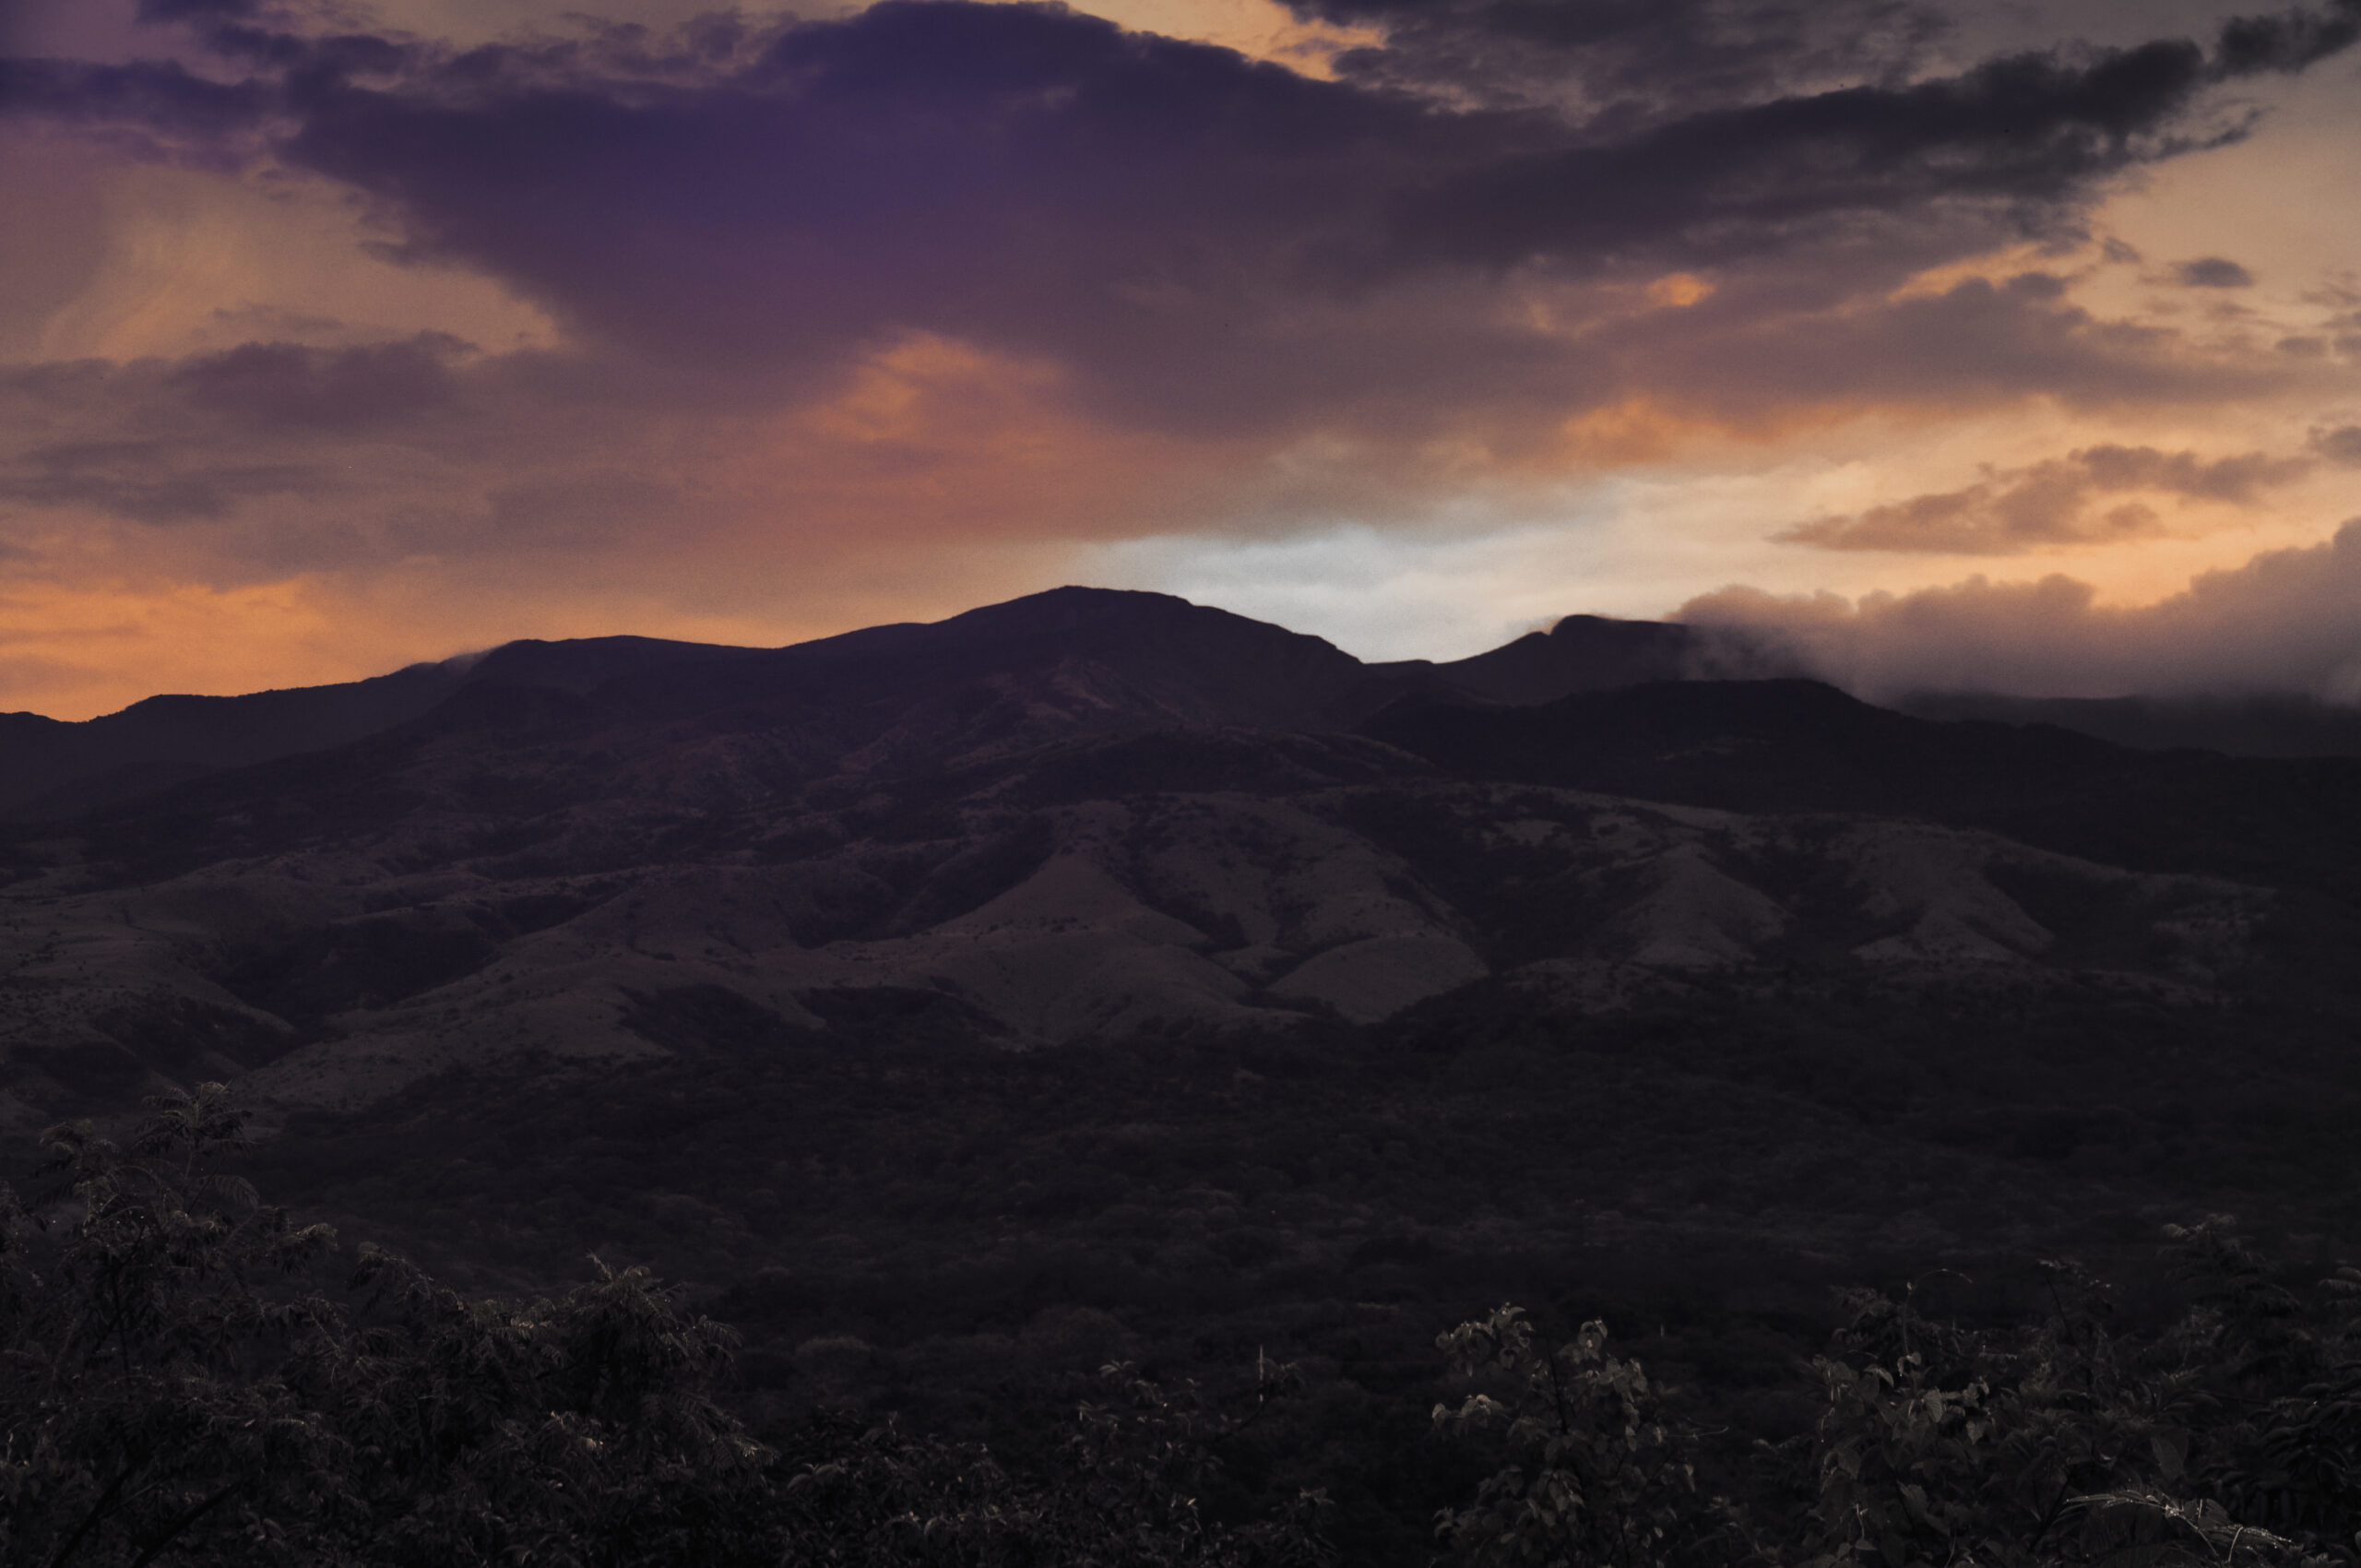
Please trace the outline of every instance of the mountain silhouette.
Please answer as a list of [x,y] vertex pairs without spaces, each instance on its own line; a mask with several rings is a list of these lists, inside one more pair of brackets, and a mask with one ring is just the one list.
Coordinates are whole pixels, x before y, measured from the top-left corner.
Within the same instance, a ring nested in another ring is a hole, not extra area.
[[[1073,728],[1227,723],[1309,730],[1341,729],[1402,694],[1439,681],[1469,693],[1581,689],[1602,677],[1560,652],[1553,664],[1511,646],[1505,683],[1489,655],[1456,665],[1367,666],[1323,640],[1159,594],[1066,588],[936,622],[880,626],[772,650],[626,637],[512,642],[486,652],[355,683],[231,697],[160,696],[80,724],[0,714],[0,815],[33,821],[136,799],[208,774],[341,746],[409,723],[468,694],[433,725],[497,731],[529,710],[535,734],[553,724],[678,722],[717,731],[804,724],[820,743],[932,749],[1020,744]],[[526,692],[582,699],[578,706],[519,699]]]
[[[517,643],[358,682],[227,697],[160,695],[80,723],[0,713],[0,820],[58,820],[141,799],[214,774],[344,746],[418,722],[487,734],[517,725],[545,739],[565,726],[675,724],[708,733],[798,728],[811,745],[840,754],[872,744],[908,760],[1026,745],[1066,731],[1177,725],[1237,725],[1312,731],[1347,731],[1391,705],[1418,698],[1524,707],[1652,683],[1695,680],[1714,667],[1712,650],[1686,625],[1575,615],[1467,659],[1365,664],[1322,640],[1165,595],[1067,587],[932,623],[884,625],[772,650],[623,636]],[[2361,754],[2361,730],[2348,711],[2290,698],[2088,701],[1921,694],[1898,705],[1916,717],[2062,728],[2143,749],[2206,747],[2236,755]]]

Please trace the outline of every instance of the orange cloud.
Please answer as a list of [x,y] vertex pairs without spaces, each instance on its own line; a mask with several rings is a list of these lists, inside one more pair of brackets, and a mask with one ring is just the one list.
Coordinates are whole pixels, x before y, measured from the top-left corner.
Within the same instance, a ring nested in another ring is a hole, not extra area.
[[2137,500],[2101,505],[2095,498],[2135,491],[2174,496],[2181,502],[2253,505],[2264,492],[2308,475],[2315,464],[2306,456],[2277,457],[2260,452],[2206,460],[2192,453],[2107,445],[2007,472],[1992,472],[1976,485],[1797,525],[1774,535],[1777,540],[1833,550],[1958,554],[2010,554],[2048,545],[2113,543],[2159,536],[2169,530],[2155,508]]
[[1874,699],[1931,690],[2067,696],[2260,692],[2303,693],[2338,703],[2361,703],[2361,517],[2319,544],[2260,552],[2241,565],[2200,573],[2180,590],[2145,606],[2104,606],[2091,585],[2056,573],[2035,581],[1994,582],[1979,575],[1951,586],[1849,600],[1832,594],[1778,597],[1746,588],[1726,589],[1690,600],[1677,618],[1718,635],[1730,672],[1784,672],[1801,668]]
[[1055,371],[936,338],[890,344],[813,398],[761,412],[683,410],[610,365],[542,355],[492,359],[429,345],[398,352],[257,347],[193,360],[0,376],[27,442],[0,454],[0,574],[7,626],[0,636],[0,706],[74,718],[107,710],[160,689],[225,692],[353,677],[520,636],[635,633],[771,645],[920,613],[946,614],[1051,581],[1078,541],[1205,523],[1259,454],[1091,422],[1074,409]]

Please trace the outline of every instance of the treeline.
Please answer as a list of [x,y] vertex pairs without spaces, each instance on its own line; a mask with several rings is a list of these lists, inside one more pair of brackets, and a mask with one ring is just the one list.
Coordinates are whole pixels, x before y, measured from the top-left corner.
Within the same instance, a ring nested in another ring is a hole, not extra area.
[[[1114,1365],[1057,1443],[1013,1465],[986,1448],[834,1415],[756,1434],[729,1409],[733,1336],[638,1269],[609,1270],[559,1300],[475,1299],[371,1246],[344,1262],[326,1228],[297,1225],[221,1166],[244,1140],[225,1090],[212,1085],[150,1101],[151,1118],[120,1148],[79,1123],[46,1134],[46,1166],[24,1198],[0,1188],[0,1562],[101,1568],[166,1564],[444,1565],[1062,1564],[1294,1566],[1336,1561],[1335,1511],[1315,1492],[1211,1509],[1227,1460],[1300,1381],[1275,1366],[1222,1399]],[[1460,1385],[1434,1415],[1436,1450],[1476,1479],[1438,1525],[1433,1550],[1448,1562],[1642,1568],[1909,1568],[2343,1563],[2361,1543],[2361,1273],[2293,1290],[2218,1218],[2169,1233],[2169,1294],[2128,1304],[2070,1262],[2047,1262],[2039,1308],[1958,1322],[1940,1311],[1941,1270],[1894,1294],[1856,1293],[1833,1345],[1797,1368],[1818,1418],[1786,1442],[1739,1442],[1714,1424],[1714,1389],[1663,1389],[1594,1322],[1555,1347],[1512,1307],[1442,1335],[1438,1349]]]

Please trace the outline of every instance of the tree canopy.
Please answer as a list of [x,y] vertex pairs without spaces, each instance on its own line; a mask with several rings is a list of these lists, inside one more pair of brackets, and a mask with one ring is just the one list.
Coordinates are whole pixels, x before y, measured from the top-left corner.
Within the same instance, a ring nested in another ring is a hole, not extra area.
[[1055,1485],[1012,1476],[985,1450],[859,1426],[811,1432],[795,1454],[756,1442],[715,1396],[735,1337],[639,1268],[608,1269],[556,1300],[469,1299],[392,1253],[366,1245],[342,1268],[328,1228],[298,1225],[216,1163],[243,1143],[241,1120],[221,1085],[159,1097],[126,1149],[78,1123],[50,1130],[42,1190],[27,1202],[0,1188],[0,1561],[85,1568],[230,1562],[412,1568],[525,1563],[591,1568],[789,1563],[1008,1565],[1048,1562],[1289,1568],[1323,1560],[1310,1525],[1316,1499],[1269,1523],[1230,1528],[1199,1517],[1191,1485],[1210,1465],[1221,1418],[1123,1368],[1109,1368],[1107,1399],[1082,1408]]
[[[560,1297],[470,1297],[374,1245],[345,1256],[326,1226],[300,1224],[221,1166],[245,1144],[241,1116],[220,1085],[151,1099],[148,1117],[120,1146],[84,1123],[53,1128],[30,1194],[0,1188],[0,1562],[65,1568],[289,1563],[313,1568],[636,1568],[901,1564],[953,1568],[1315,1568],[1337,1561],[1319,1492],[1209,1510],[1230,1443],[1300,1380],[1291,1368],[1261,1368],[1244,1408],[1110,1364],[1053,1450],[1015,1466],[989,1448],[835,1411],[759,1439],[729,1406],[735,1335],[642,1268],[607,1266]],[[1665,1387],[1592,1320],[1553,1348],[1524,1311],[1507,1305],[1437,1340],[1456,1396],[1433,1409],[1434,1452],[1473,1460],[1469,1493],[1436,1521],[1441,1561],[1548,1568],[2330,1568],[2361,1547],[2361,1270],[2300,1288],[2220,1217],[2167,1230],[2165,1293],[2132,1309],[2073,1262],[2047,1260],[2037,1311],[1939,1312],[1949,1269],[1892,1292],[1853,1291],[1825,1352],[1798,1360],[1790,1393],[1818,1412],[1792,1439],[1736,1443],[1709,1422],[1714,1391]]]

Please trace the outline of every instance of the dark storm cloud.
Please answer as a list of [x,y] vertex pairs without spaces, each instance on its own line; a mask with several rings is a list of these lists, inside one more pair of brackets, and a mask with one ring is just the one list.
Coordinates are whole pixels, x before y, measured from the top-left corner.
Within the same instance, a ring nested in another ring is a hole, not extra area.
[[250,497],[319,490],[323,477],[316,469],[300,466],[194,459],[178,444],[162,441],[93,441],[34,446],[0,464],[0,498],[46,505],[83,505],[135,522],[158,525],[219,520]]
[[2252,274],[2237,262],[2224,257],[2204,257],[2183,262],[2175,268],[2175,277],[2183,286],[2195,288],[2231,289],[2251,287],[2256,281]]
[[209,416],[235,418],[255,424],[350,431],[374,430],[452,405],[457,392],[452,366],[467,352],[467,345],[444,334],[424,334],[408,340],[329,350],[285,343],[250,343],[224,352],[196,357],[172,369],[165,382]]
[[2361,0],[2335,0],[2324,12],[2293,8],[2275,15],[2236,18],[2223,25],[2219,52],[2222,70],[2234,75],[2296,72],[2350,47],[2361,38]]
[[0,116],[38,116],[136,137],[156,150],[180,142],[214,143],[224,156],[237,152],[244,136],[259,128],[279,97],[275,84],[258,80],[223,82],[196,75],[176,61],[101,65],[47,58],[0,58]]
[[2347,425],[2313,431],[2309,440],[2310,448],[2329,460],[2342,465],[2361,467],[2361,425]]
[[144,21],[176,21],[194,20],[215,21],[245,18],[256,15],[262,8],[259,0],[139,0],[137,14]]
[[1091,18],[1031,7],[901,4],[787,31],[754,63],[698,90],[623,90],[609,83],[551,84],[537,67],[462,58],[424,87],[402,92],[322,91],[287,150],[294,160],[397,203],[418,253],[464,260],[513,280],[581,330],[658,356],[763,370],[819,363],[900,331],[927,331],[1121,373],[1159,365],[1184,385],[1212,346],[1265,364],[1275,387],[1308,375],[1297,346],[1256,341],[1257,332],[1302,299],[1384,270],[1385,208],[1408,173],[1465,163],[1520,125],[1431,114],[1418,106],[1247,63],[1221,50],[1133,36]]
[[[1383,45],[1346,52],[1337,65],[1354,79],[1445,95],[1453,101],[1584,102],[1624,119],[1800,95],[1845,86],[1896,87],[1921,72],[1924,60],[1954,30],[1946,6],[1897,0],[1832,0],[1808,6],[1752,0],[1288,0],[1293,12],[1307,20],[1382,30]],[[2300,8],[2227,21],[2216,35],[2211,73],[2223,77],[2297,71],[2351,45],[2361,30],[2361,4],[2334,0],[2324,11]]]
[[[1691,115],[1633,138],[1597,137],[1541,113],[1453,113],[1249,63],[1218,49],[1129,35],[1093,18],[1046,10],[892,0],[848,20],[790,30],[758,65],[701,93],[634,103],[610,88],[487,87],[457,102],[418,94],[323,93],[292,150],[306,162],[409,202],[431,244],[531,268],[551,239],[621,235],[623,215],[680,239],[728,240],[793,261],[795,242],[815,236],[866,261],[931,249],[943,262],[916,278],[942,310],[961,304],[941,274],[954,259],[982,270],[1001,297],[1046,268],[1069,308],[1072,280],[1104,289],[1178,273],[1194,284],[1347,284],[1444,258],[1497,266],[1540,258],[1586,265],[1636,248],[1690,259],[1761,244],[1765,232],[1838,212],[1892,210],[1962,196],[2049,203],[2173,144],[2168,135],[2211,71],[2196,44],[2165,42],[2079,63],[2025,55],[1905,89],[1857,89]],[[501,220],[481,209],[483,196],[533,181],[530,210]]]
[[82,506],[143,525],[172,525],[228,519],[255,498],[278,495],[327,496],[349,491],[353,483],[347,440],[400,438],[450,446],[467,443],[461,367],[466,346],[440,334],[337,350],[263,342],[177,362],[87,362],[0,369],[0,429],[17,439],[0,439],[0,498],[49,505]]
[[2067,406],[2103,411],[2141,405],[2198,404],[2264,391],[2273,383],[2256,370],[2186,356],[2181,340],[2165,331],[2102,319],[2059,298],[2058,279],[2032,272],[1996,283],[1973,277],[1940,291],[1859,300],[1857,277],[1836,265],[1822,271],[1757,268],[1761,276],[1675,315],[1635,320],[1584,345],[1609,358],[1619,386],[1675,396],[1685,406],[1734,427],[1823,410],[1880,406],[1964,410],[1999,404],[2034,388]]
[[1571,97],[1622,117],[1643,116],[1679,105],[1722,104],[1810,91],[1845,82],[1899,80],[1919,64],[1927,47],[1949,31],[1938,8],[1887,0],[1835,0],[1810,7],[1709,0],[1299,0],[1290,7],[1304,20],[1381,29],[1385,43],[1344,53],[1337,68],[1354,80],[1488,102],[1564,102]]
[[[1921,10],[1868,0],[1813,13],[1727,5],[1332,5],[1323,16],[1387,24],[1391,41],[1342,82],[1316,81],[1215,48],[1142,35],[1055,7],[905,0],[761,35],[716,20],[671,36],[616,28],[572,41],[453,52],[370,36],[297,37],[246,5],[156,0],[253,74],[229,86],[171,68],[11,65],[17,109],[159,127],[182,137],[286,126],[279,154],[374,197],[415,258],[456,261],[504,279],[591,340],[657,362],[770,377],[815,374],[904,333],[930,333],[1062,366],[1103,410],[1152,423],[1237,428],[1377,416],[1373,409],[1566,405],[1615,393],[1614,378],[1496,311],[1486,286],[1503,276],[1593,281],[1820,255],[1826,287],[1874,296],[1907,271],[2019,238],[2069,233],[2081,207],[2126,169],[2229,133],[2204,113],[2203,89],[2236,74],[2294,68],[2338,47],[2358,1],[2232,27],[2216,40],[2004,57],[1947,77],[1909,76],[1937,23]],[[1445,36],[1520,46],[1581,90],[1569,97],[1467,93],[1447,105],[1409,81],[1446,53]]]
[[2312,459],[2256,452],[2207,460],[2189,451],[2166,453],[2153,447],[2104,445],[2027,467],[1992,473],[1975,485],[1795,526],[1775,536],[1779,540],[1834,550],[1963,554],[2010,554],[2053,543],[2106,543],[2167,532],[2165,522],[2153,507],[2138,500],[2101,505],[2101,498],[2137,492],[2240,505],[2254,504],[2265,489],[2296,481],[2312,469]]
[[1936,203],[1971,201],[2007,204],[2026,232],[2035,232],[2053,208],[2128,165],[2174,151],[2179,121],[2208,76],[2201,50],[2180,41],[2110,53],[2085,66],[2038,55],[1993,61],[1962,77],[1897,88],[1856,88],[1683,117],[1627,141],[1505,153],[1413,196],[1400,242],[1403,251],[1494,266],[1545,260],[1587,263],[1638,248],[1668,250],[1683,262],[1708,263],[1750,255],[1838,216],[1906,213]]
[[263,341],[177,361],[141,360],[124,364],[94,360],[0,367],[0,405],[15,416],[7,429],[28,433],[94,418],[127,422],[131,429],[180,431],[198,439],[219,439],[246,432],[376,430],[456,407],[461,391],[460,370],[473,350],[446,334],[424,333],[406,339],[335,349]]

